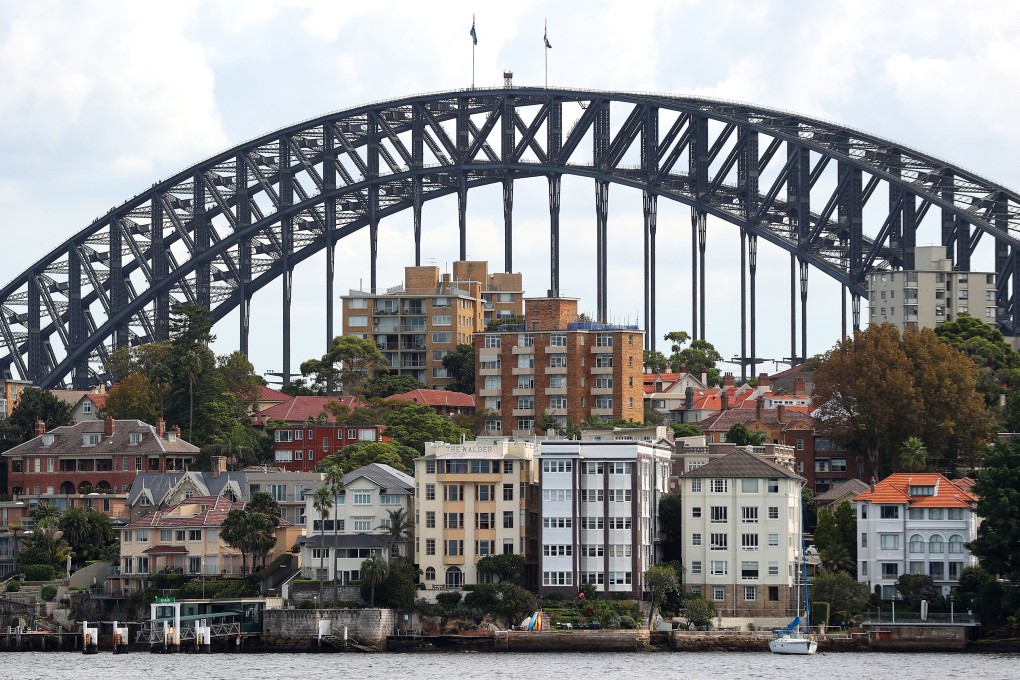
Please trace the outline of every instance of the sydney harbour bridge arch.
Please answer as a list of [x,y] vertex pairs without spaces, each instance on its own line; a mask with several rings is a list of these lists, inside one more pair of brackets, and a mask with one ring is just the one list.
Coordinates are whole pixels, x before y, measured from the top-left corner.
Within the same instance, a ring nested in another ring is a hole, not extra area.
[[[50,387],[69,385],[81,389],[97,381],[104,361],[113,349],[165,338],[172,306],[183,301],[207,306],[216,320],[238,309],[240,351],[248,352],[252,295],[273,281],[281,281],[282,372],[285,383],[291,378],[291,297],[294,267],[318,252],[326,251],[325,293],[326,341],[334,335],[334,252],[341,239],[367,229],[369,286],[376,290],[379,221],[405,210],[412,211],[416,265],[422,262],[422,204],[447,195],[457,199],[460,259],[467,259],[467,191],[485,185],[501,185],[505,228],[503,266],[513,271],[514,181],[545,176],[548,183],[550,293],[560,292],[560,197],[564,176],[592,179],[595,190],[596,308],[605,320],[609,261],[607,250],[609,185],[616,184],[642,192],[646,343],[656,336],[656,235],[659,198],[691,207],[691,326],[694,338],[705,338],[705,262],[707,217],[713,216],[740,229],[741,349],[744,373],[756,355],[756,275],[759,238],[790,253],[790,357],[804,356],[806,346],[808,274],[814,268],[843,287],[842,332],[858,325],[869,271],[912,268],[919,229],[933,225],[956,268],[967,270],[981,238],[993,242],[999,327],[1013,335],[1020,323],[1020,195],[916,150],[851,129],[787,112],[724,101],[670,95],[507,86],[417,95],[353,108],[292,125],[224,151],[150,187],[84,227],[0,290],[0,371]],[[801,306],[798,350],[797,305]]]

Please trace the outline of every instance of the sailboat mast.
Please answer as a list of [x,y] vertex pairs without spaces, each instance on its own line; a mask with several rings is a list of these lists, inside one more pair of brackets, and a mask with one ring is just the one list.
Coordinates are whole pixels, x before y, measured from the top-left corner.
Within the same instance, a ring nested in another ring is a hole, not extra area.
[[804,618],[806,631],[810,634],[810,617],[809,594],[809,589],[807,577],[806,560],[805,516],[804,511],[803,494],[802,492],[800,498],[801,510],[800,517],[802,545],[801,547],[802,577],[804,589],[804,599],[805,611]]

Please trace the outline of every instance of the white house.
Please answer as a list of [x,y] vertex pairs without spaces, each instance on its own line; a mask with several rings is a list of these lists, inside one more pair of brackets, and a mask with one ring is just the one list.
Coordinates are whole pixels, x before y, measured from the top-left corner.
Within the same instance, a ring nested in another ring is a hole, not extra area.
[[800,550],[801,492],[804,481],[791,468],[753,452],[741,448],[685,472],[680,479],[683,512],[682,531],[682,557],[687,569],[685,579],[688,591],[714,601],[719,615],[725,617],[781,617],[797,609],[796,572]]
[[858,551],[858,579],[872,587],[880,585],[883,599],[897,599],[896,582],[902,574],[927,574],[946,596],[957,587],[962,570],[977,563],[966,546],[977,537],[978,518],[973,510],[978,498],[939,473],[898,473],[889,476],[854,498],[859,538]]
[[373,554],[378,554],[388,561],[393,555],[408,556],[408,541],[392,542],[388,534],[391,511],[402,510],[408,519],[412,518],[414,478],[385,464],[374,463],[355,470],[344,477],[344,488],[337,498],[337,502],[326,514],[325,519],[314,507],[314,493],[307,490],[305,512],[306,517],[305,536],[300,540],[301,550],[302,577],[333,581],[335,572],[341,586],[359,578],[361,563]]
[[634,440],[596,441],[572,441],[543,441],[540,445],[540,479],[541,495],[540,518],[540,593],[558,592],[572,596],[582,586],[589,583],[602,593],[627,593],[640,597],[643,590],[643,574],[657,562],[658,506],[660,496],[668,490],[671,446]]

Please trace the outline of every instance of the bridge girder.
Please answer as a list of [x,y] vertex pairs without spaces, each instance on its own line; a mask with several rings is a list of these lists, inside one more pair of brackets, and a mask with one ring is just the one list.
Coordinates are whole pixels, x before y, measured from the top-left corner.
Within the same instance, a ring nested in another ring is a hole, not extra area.
[[[533,88],[455,91],[404,98],[337,112],[279,130],[231,149],[158,183],[98,219],[46,255],[0,291],[0,371],[11,370],[48,388],[67,381],[80,388],[95,379],[98,367],[113,349],[165,336],[171,304],[184,301],[207,305],[217,321],[239,306],[242,311],[241,349],[247,350],[247,313],[252,294],[281,277],[287,290],[294,267],[322,249],[329,251],[328,297],[332,297],[332,249],[338,241],[366,227],[370,230],[374,274],[378,221],[408,208],[415,212],[415,262],[421,262],[421,203],[454,193],[463,215],[468,189],[502,182],[506,225],[505,268],[512,268],[512,186],[516,180],[544,176],[550,178],[551,251],[550,280],[558,289],[558,183],[563,175],[591,178],[598,189],[599,314],[604,315],[607,264],[605,207],[609,183],[632,188],[645,195],[646,318],[654,326],[655,198],[688,204],[696,216],[710,215],[737,226],[752,243],[759,237],[789,252],[801,264],[802,308],[806,301],[808,265],[839,282],[853,298],[868,297],[864,279],[870,271],[912,265],[916,229],[931,206],[941,210],[942,241],[958,263],[967,263],[984,233],[994,238],[1000,321],[1007,331],[1016,331],[1020,279],[1020,195],[920,152],[848,128],[784,112],[721,101],[664,95]],[[867,205],[881,217],[871,235],[864,232]],[[564,123],[564,105],[579,104],[572,126]],[[885,208],[868,200],[883,190],[889,197]],[[466,248],[467,228],[461,217],[461,252]],[[285,315],[283,347],[289,330]]]

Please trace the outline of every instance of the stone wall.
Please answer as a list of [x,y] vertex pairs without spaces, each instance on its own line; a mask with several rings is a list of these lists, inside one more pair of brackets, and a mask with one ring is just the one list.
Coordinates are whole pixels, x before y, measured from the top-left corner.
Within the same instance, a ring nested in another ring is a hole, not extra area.
[[864,625],[869,634],[868,638],[870,647],[877,650],[899,650],[922,651],[938,650],[943,651],[965,651],[969,638],[976,632],[976,627],[968,625],[940,624],[895,624],[884,623]]
[[604,630],[602,631],[572,631],[568,632],[552,631],[531,632],[525,631],[500,631],[495,634],[495,650],[522,652],[529,651],[543,652],[554,651],[582,651],[601,652],[624,651],[641,651],[649,649],[650,637],[648,630]]
[[313,648],[318,635],[319,620],[330,620],[333,634],[342,639],[344,627],[348,629],[348,637],[363,645],[385,650],[387,636],[392,633],[395,623],[394,611],[387,609],[344,609],[310,610],[278,609],[280,610],[265,610],[262,641],[267,647],[284,648]]

